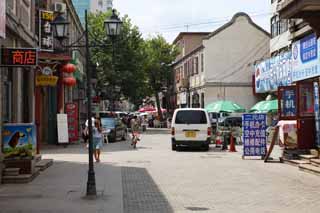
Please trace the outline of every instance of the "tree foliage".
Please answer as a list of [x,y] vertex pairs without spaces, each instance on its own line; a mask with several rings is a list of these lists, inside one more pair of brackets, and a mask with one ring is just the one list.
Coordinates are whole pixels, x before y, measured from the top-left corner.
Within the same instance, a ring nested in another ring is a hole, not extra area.
[[89,22],[90,42],[91,46],[99,46],[102,42],[107,48],[96,47],[92,47],[90,51],[92,63],[94,64],[98,63],[97,71],[98,87],[102,89],[107,85],[120,86],[122,94],[135,104],[141,103],[142,99],[147,96],[154,95],[161,91],[161,87],[170,85],[171,71],[171,65],[178,53],[176,49],[171,45],[161,36],[159,36],[145,40],[142,37],[137,27],[132,25],[131,20],[126,16],[122,18],[123,26],[121,35],[113,42],[106,36],[106,32],[104,28],[104,21],[111,16],[111,11],[105,13],[89,14]]
[[104,23],[105,19],[111,16],[111,12],[106,13],[90,14],[89,17],[89,22],[90,42],[92,46],[103,44],[107,46],[106,48],[96,47],[91,48],[91,59],[94,64],[98,63],[97,71],[98,79],[98,87],[103,89],[106,85],[115,86],[119,86],[121,89],[121,93],[133,103],[139,103],[140,98],[150,94],[150,90],[148,90],[147,80],[147,76],[143,69],[145,57],[144,48],[144,41],[137,27],[132,25],[130,20],[127,15],[122,19],[123,23],[122,34],[112,42],[110,39],[106,37],[106,32],[104,28]]

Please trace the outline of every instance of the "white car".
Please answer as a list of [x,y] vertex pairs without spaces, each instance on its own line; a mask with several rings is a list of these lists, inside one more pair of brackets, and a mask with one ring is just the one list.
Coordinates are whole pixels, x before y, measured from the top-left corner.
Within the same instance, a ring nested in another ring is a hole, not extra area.
[[175,110],[172,120],[171,128],[172,130],[172,150],[176,150],[179,146],[183,146],[196,147],[202,148],[207,151],[209,147],[210,142],[212,133],[211,124],[207,111],[203,109],[189,108],[179,109]]

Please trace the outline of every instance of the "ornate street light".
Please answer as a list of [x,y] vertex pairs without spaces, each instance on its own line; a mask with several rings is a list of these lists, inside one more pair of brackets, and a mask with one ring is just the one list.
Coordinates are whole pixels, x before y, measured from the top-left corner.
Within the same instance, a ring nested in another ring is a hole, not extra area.
[[67,27],[70,23],[66,20],[62,14],[61,14],[57,16],[54,21],[51,22],[51,26],[52,25],[55,38],[61,41],[62,40],[68,38],[68,32]]
[[111,38],[115,38],[116,36],[120,35],[122,28],[123,23],[119,18],[116,13],[116,11],[114,8],[112,11],[112,16],[108,19],[106,19],[104,23],[107,35],[108,36]]
[[[94,171],[93,156],[92,119],[91,120],[92,115],[91,108],[91,87],[92,89],[91,81],[92,73],[90,67],[91,64],[90,59],[90,47],[96,47],[103,46],[105,49],[106,45],[105,44],[96,46],[89,46],[88,23],[88,19],[87,10],[85,10],[85,29],[84,34],[79,37],[79,40],[74,43],[70,46],[64,46],[67,48],[81,47],[86,49],[86,62],[87,88],[87,99],[88,97],[87,106],[88,127],[89,131],[89,165],[87,185],[87,193],[86,191],[87,196],[97,196],[96,190],[95,173]],[[116,36],[117,36],[121,33],[122,23],[116,13],[114,9],[111,18],[105,21],[105,25],[107,34],[112,41],[113,42]],[[69,23],[61,14],[52,22],[51,22],[53,29],[55,33],[55,38],[60,41],[61,45],[63,40],[67,38],[67,31],[68,33],[67,27]],[[85,40],[85,45],[74,45],[79,42],[84,35]]]

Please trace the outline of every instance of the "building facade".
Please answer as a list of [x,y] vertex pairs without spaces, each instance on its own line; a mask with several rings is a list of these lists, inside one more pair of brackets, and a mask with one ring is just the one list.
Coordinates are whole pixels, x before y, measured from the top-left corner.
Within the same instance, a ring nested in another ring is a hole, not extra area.
[[204,58],[205,104],[208,104],[220,100],[228,100],[233,101],[243,106],[247,109],[253,106],[257,100],[253,93],[253,84],[252,80],[253,76],[252,68],[255,61],[260,60],[269,56],[269,49],[270,35],[264,30],[253,22],[247,14],[243,13],[237,13],[230,21],[212,33],[203,41],[204,51]]
[[181,32],[174,41],[173,44],[179,48],[180,52],[175,61],[173,65],[175,82],[174,85],[174,93],[176,97],[175,100],[177,107],[203,107],[204,97],[203,93],[199,90],[204,83],[204,74],[203,76],[204,66],[203,46],[202,43],[203,39],[211,33],[207,32]]
[[242,105],[246,108],[250,108],[256,103],[257,99],[254,95],[253,90],[253,73],[252,68],[255,61],[260,60],[269,56],[269,50],[270,34],[255,24],[247,14],[243,13],[238,13],[233,17],[231,21],[211,33],[194,34],[192,41],[187,42],[183,39],[183,34],[177,37],[175,44],[180,47],[181,53],[178,57],[174,65],[176,80],[177,105],[180,107],[204,107],[213,102],[221,100],[230,100]]
[[92,13],[101,12],[105,12],[109,10],[112,10],[113,6],[113,0],[91,0],[90,10]]
[[[0,67],[0,88],[1,92],[0,93],[1,113],[0,126],[11,123],[34,123],[35,119],[35,99],[34,92],[35,88],[34,84],[35,72],[35,67]],[[5,11],[5,13],[1,15],[1,23],[1,28],[5,30],[5,37],[2,30],[0,38],[0,44],[2,48],[36,48],[38,42],[36,34],[35,15],[35,1],[33,0],[20,1],[16,0],[7,0],[0,3],[2,12]],[[0,155],[0,171],[1,169],[1,153]]]

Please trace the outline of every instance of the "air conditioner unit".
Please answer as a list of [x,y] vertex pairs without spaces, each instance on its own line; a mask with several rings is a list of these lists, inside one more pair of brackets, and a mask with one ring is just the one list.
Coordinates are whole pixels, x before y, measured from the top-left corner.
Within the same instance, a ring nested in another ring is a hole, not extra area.
[[54,3],[54,12],[63,13],[67,12],[66,11],[66,4],[64,3],[63,3],[58,2]]
[[292,33],[296,31],[296,25],[297,27],[296,22],[295,20],[289,20],[288,28],[289,28],[290,33]]

